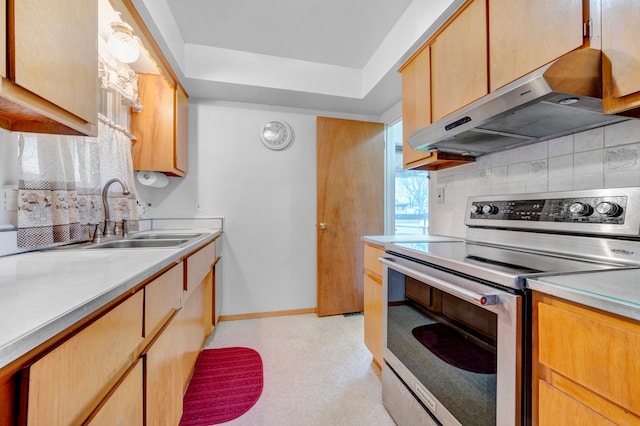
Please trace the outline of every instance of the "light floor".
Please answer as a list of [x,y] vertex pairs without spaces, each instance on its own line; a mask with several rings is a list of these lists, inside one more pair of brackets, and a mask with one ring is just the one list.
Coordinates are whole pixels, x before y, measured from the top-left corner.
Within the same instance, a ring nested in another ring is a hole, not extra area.
[[378,376],[379,370],[372,362],[372,357],[363,342],[363,315],[318,317],[314,314],[301,315],[274,317],[220,322],[205,344],[205,348],[214,348],[238,346],[253,348],[262,356],[264,371],[264,390],[258,402],[244,415],[223,425],[298,426],[347,426],[383,426],[395,424],[381,403],[381,386]]

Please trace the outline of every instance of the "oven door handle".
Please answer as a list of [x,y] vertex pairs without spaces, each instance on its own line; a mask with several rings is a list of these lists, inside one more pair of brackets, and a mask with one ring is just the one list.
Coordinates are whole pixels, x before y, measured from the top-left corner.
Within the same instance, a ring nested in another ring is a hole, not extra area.
[[399,264],[392,259],[384,257],[380,257],[379,261],[387,266],[404,274],[423,281],[427,284],[446,292],[466,301],[481,307],[498,304],[498,295],[494,294],[488,294],[478,293],[455,285]]

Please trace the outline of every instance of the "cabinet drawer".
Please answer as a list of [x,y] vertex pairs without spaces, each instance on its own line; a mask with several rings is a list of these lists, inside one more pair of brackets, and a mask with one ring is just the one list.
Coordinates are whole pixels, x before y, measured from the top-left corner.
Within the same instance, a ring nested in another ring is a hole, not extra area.
[[145,294],[144,333],[145,338],[153,335],[173,313],[176,310],[180,308],[181,299],[183,287],[184,268],[182,262],[147,285],[144,290]]
[[539,403],[541,415],[538,422],[540,426],[550,425],[579,426],[583,425],[600,426],[612,426],[615,424],[568,395],[562,392],[545,382],[541,381],[539,388]]
[[143,384],[143,362],[139,359],[136,363],[134,368],[130,371],[105,402],[96,414],[86,424],[94,426],[126,425],[130,426],[143,425],[144,421]]
[[382,257],[385,253],[384,249],[368,244],[364,244],[364,268],[376,274],[381,277],[382,275],[382,264],[378,260],[378,258]]
[[190,293],[193,289],[199,285],[204,278],[210,271],[216,256],[215,242],[212,242],[195,253],[191,255],[186,259],[187,277],[185,281],[185,286],[184,290]]
[[640,392],[640,365],[637,361],[637,354],[640,347],[640,326],[636,323],[572,305],[554,302],[554,304],[538,303],[538,314],[539,362],[588,389],[636,414],[640,414],[640,400],[637,396]]
[[135,350],[142,340],[143,292],[139,291],[36,362],[28,370],[28,400],[27,417],[29,425],[59,425],[77,423],[87,417],[98,403],[132,363]]

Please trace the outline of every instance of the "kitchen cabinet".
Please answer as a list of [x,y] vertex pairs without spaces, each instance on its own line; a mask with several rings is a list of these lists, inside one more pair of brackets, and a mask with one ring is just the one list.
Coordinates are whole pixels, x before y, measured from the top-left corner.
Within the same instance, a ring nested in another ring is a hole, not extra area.
[[383,360],[383,329],[382,325],[383,311],[382,270],[382,266],[378,259],[384,255],[384,249],[365,242],[364,247],[364,338],[365,344],[373,356],[374,361],[380,366],[382,366]]
[[182,355],[183,349],[178,320],[180,314],[176,310],[174,315],[170,318],[165,327],[143,356],[146,368],[146,419],[148,425],[159,425],[163,424],[178,425],[183,411]]
[[186,258],[186,275],[182,309],[178,319],[180,332],[183,337],[183,370],[182,380],[183,390],[186,390],[192,372],[194,368],[205,339],[212,332],[213,312],[213,271],[212,267],[216,259],[216,245],[215,241]]
[[589,11],[583,11],[583,0],[568,0],[560,2],[553,0],[530,1],[526,0],[489,0],[489,49],[490,91],[493,91],[523,76],[573,50],[582,47],[584,43],[583,32],[584,17]]
[[183,347],[177,325],[177,318],[181,307],[184,282],[184,262],[155,279],[145,287],[145,298],[144,335],[147,342],[143,356],[146,374],[145,379],[146,414],[147,424],[155,425],[164,424],[178,424],[182,414],[182,400],[183,392],[181,380],[182,376],[182,355]]
[[[144,424],[143,372],[143,363],[139,359],[125,376],[105,402],[98,410],[85,424],[95,426],[103,426],[122,425],[135,426]],[[159,423],[149,423],[152,424],[161,424]]]
[[400,68],[402,83],[402,111],[403,145],[402,149],[403,157],[403,168],[408,169],[436,170],[473,161],[471,159],[449,154],[416,150],[409,145],[408,138],[417,131],[431,123],[431,63],[429,46],[425,45]]
[[532,415],[534,424],[546,425],[557,424],[569,425],[590,424],[640,424],[640,401],[637,397],[640,393],[640,370],[636,358],[640,345],[640,323],[635,321],[539,293],[534,292],[533,307],[533,363],[532,384],[533,396]]
[[0,127],[10,130],[19,131],[95,136],[97,132],[98,100],[97,58],[98,54],[98,19],[97,2],[82,0],[2,0],[0,4],[0,31],[2,38],[0,53]]
[[62,425],[80,422],[87,417],[130,366],[136,349],[142,340],[143,300],[143,292],[139,291],[116,307],[31,365],[26,371],[28,379],[27,386],[27,424],[32,425]]
[[640,74],[637,70],[640,66],[640,33],[637,29],[637,18],[640,14],[640,4],[633,0],[602,0],[602,7],[603,100],[603,111],[609,114],[618,113],[636,117],[640,117]]
[[431,51],[432,121],[435,121],[476,100],[488,93],[487,80],[488,76],[487,61],[486,0],[472,0],[460,14],[431,42]]
[[161,172],[174,176],[185,176],[187,172],[187,136],[188,96],[181,86],[170,81],[160,74],[152,74],[138,73],[138,91],[144,109],[140,112],[132,112],[130,127],[132,133],[136,138],[132,146],[133,170],[148,170]]

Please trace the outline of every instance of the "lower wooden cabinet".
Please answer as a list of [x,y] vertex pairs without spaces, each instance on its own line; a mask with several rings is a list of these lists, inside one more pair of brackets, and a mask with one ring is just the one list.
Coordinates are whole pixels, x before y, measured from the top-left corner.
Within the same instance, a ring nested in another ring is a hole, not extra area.
[[139,291],[129,298],[31,365],[27,371],[28,375],[27,392],[27,424],[32,425],[63,425],[79,423],[89,415],[131,365],[136,349],[142,340],[143,292]]
[[29,361],[19,374],[0,370],[0,424],[59,425],[79,424],[108,425],[178,425],[182,414],[183,395],[206,337],[211,333],[214,319],[214,265],[216,258],[215,241],[188,256],[184,260],[148,282],[139,284],[133,293],[85,326],[72,334],[58,337],[60,343]]
[[383,331],[382,326],[383,308],[382,271],[382,266],[378,260],[378,258],[384,255],[384,249],[365,243],[364,246],[364,338],[365,344],[373,356],[375,362],[382,367],[383,357]]
[[164,329],[143,356],[146,369],[145,385],[146,393],[146,424],[151,425],[178,425],[182,415],[183,405],[182,363],[183,348],[178,323],[179,313],[175,314],[170,320]]
[[532,380],[533,398],[532,415],[534,424],[545,425],[581,425],[640,424],[640,370],[636,355],[640,352],[640,323],[635,321],[534,292],[533,315],[533,371]]
[[[132,369],[127,373],[122,381],[95,414],[86,424],[93,426],[111,426],[115,425],[140,426],[144,425],[144,409],[143,364],[141,360],[138,360]],[[176,423],[166,423],[169,424],[178,424]],[[160,423],[151,423],[154,424],[162,424]]]

